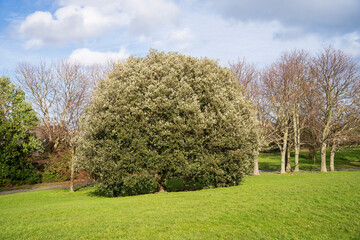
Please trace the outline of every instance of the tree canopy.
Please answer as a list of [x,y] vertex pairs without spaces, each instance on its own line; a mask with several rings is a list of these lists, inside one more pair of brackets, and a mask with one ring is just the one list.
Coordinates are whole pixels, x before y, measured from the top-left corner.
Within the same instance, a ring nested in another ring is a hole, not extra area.
[[113,196],[151,192],[164,188],[168,190],[177,185],[185,189],[208,187],[231,186],[239,184],[245,174],[252,171],[252,155],[258,144],[258,127],[254,107],[243,95],[243,90],[231,71],[222,67],[215,61],[206,58],[198,59],[180,54],[151,51],[145,58],[131,57],[123,64],[119,64],[107,78],[99,83],[91,104],[88,108],[83,122],[77,157],[82,160],[92,177],[100,182],[100,188],[109,195]]
[[41,143],[31,134],[31,130],[36,127],[38,120],[34,111],[29,103],[24,100],[24,92],[13,85],[8,77],[0,77],[0,185],[25,181],[30,182],[35,182],[39,180],[40,176],[35,171],[34,167],[26,160],[26,155],[41,147]]

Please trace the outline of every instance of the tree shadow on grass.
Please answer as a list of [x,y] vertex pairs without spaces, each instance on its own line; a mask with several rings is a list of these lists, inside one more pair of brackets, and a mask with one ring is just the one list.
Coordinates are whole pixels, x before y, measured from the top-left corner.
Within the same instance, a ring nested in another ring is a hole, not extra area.
[[94,186],[94,187],[93,191],[90,191],[87,195],[91,197],[98,197],[109,198],[111,197],[107,195],[102,191]]

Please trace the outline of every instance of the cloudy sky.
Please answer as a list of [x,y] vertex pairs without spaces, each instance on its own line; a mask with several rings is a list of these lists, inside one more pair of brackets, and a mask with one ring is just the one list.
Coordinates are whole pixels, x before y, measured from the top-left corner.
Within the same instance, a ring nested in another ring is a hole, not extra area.
[[360,0],[191,0],[26,0],[0,0],[0,74],[12,75],[17,63],[24,61],[35,61],[51,59],[69,59],[82,62],[87,65],[104,62],[108,59],[125,58],[130,55],[145,56],[150,48],[166,51],[176,51],[198,57],[207,57],[219,60],[224,67],[230,62],[243,57],[261,67],[265,66],[273,61],[284,51],[296,48],[315,52],[322,47],[330,44],[351,54],[360,60]]

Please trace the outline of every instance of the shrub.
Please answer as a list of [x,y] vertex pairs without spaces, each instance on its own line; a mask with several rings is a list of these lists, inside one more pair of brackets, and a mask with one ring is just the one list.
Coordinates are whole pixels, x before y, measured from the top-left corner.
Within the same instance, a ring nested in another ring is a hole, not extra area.
[[45,182],[63,181],[67,181],[70,180],[71,175],[70,166],[71,154],[69,150],[62,150],[64,151],[59,151],[54,153],[49,156],[50,157],[50,161],[49,161],[45,164],[44,169],[42,175],[42,181]]
[[[252,153],[257,144],[257,132],[254,108],[242,93],[242,89],[229,70],[220,66],[217,62],[205,58],[199,59],[175,53],[166,53],[151,51],[145,58],[131,57],[123,64],[119,64],[107,78],[99,83],[91,105],[87,108],[86,117],[82,124],[82,135],[79,141],[78,156],[93,178],[101,182],[101,187],[115,196],[123,193],[122,183],[127,176],[137,176],[145,172],[150,176],[155,176],[158,183],[162,188],[166,187],[166,179],[176,178],[193,179],[206,179],[203,186],[231,186],[239,184],[245,174],[250,172],[252,160]],[[132,191],[126,189],[125,193]]]
[[113,196],[126,196],[144,194],[153,193],[159,190],[159,185],[155,177],[155,176],[150,175],[146,172],[138,174],[131,174],[125,175],[120,179],[113,179],[113,181],[109,180],[105,182],[101,182],[99,185],[99,194],[108,196],[112,197]]
[[29,103],[25,101],[24,92],[17,88],[10,81],[9,77],[0,77],[0,185],[9,184],[35,183],[40,181],[41,177],[34,166],[28,159],[29,154],[36,150],[41,148],[41,142],[33,136],[30,132],[36,125],[38,121],[36,114]]
[[165,185],[165,189],[170,192],[173,191],[195,190],[198,190],[204,188],[205,186],[209,186],[205,180],[203,179],[205,178],[195,179],[187,179],[183,177],[174,177],[176,178],[171,178],[166,180]]
[[159,187],[157,182],[154,176],[152,176],[146,173],[142,173],[144,174],[137,174],[129,175],[123,178],[123,185],[121,193],[123,195],[133,195],[142,194],[153,193],[157,191],[158,191]]

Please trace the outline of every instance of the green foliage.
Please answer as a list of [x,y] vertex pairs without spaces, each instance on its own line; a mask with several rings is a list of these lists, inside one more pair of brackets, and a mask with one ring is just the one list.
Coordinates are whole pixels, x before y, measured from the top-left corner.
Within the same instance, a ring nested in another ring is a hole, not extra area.
[[151,51],[145,58],[129,57],[125,64],[120,64],[104,81],[100,82],[91,104],[87,110],[87,116],[83,123],[77,158],[85,160],[84,164],[92,176],[100,182],[103,189],[109,192],[111,188],[116,188],[115,195],[128,191],[121,188],[124,177],[131,175],[138,175],[144,172],[156,178],[159,184],[165,188],[165,180],[173,178],[197,179],[206,178],[206,186],[216,187],[238,185],[245,174],[250,173],[253,149],[258,145],[256,118],[253,105],[242,95],[242,89],[229,70],[222,67],[215,61],[207,59],[198,59],[175,53],[166,53]]
[[34,167],[27,159],[27,155],[36,150],[41,148],[41,142],[34,137],[30,132],[36,125],[38,121],[36,115],[31,106],[24,98],[24,92],[14,86],[8,77],[0,77],[0,185],[8,184],[29,183],[33,183],[38,182],[41,178]]
[[171,178],[166,180],[165,185],[166,191],[170,191],[168,192],[175,191],[194,190],[202,189],[203,187],[207,185],[205,180],[203,178],[194,180],[195,179],[189,179],[181,178],[177,177],[179,178]]
[[143,194],[153,193],[159,190],[159,185],[155,177],[151,175],[144,171],[144,172],[137,174],[132,174],[124,175],[121,180],[117,180],[112,182],[108,181],[104,184],[104,182],[101,182],[98,187],[99,187],[98,192],[99,195],[103,195],[111,197],[114,196],[127,196]]
[[50,153],[49,159],[50,158],[49,162],[46,163],[42,173],[42,181],[45,182],[63,181],[67,181],[70,180],[71,173],[70,170],[70,166],[71,154],[69,150],[63,150],[65,151],[61,151],[51,154]]
[[133,195],[151,193],[158,191],[158,184],[154,176],[152,176],[146,173],[141,174],[129,175],[123,178],[123,183],[121,195]]

